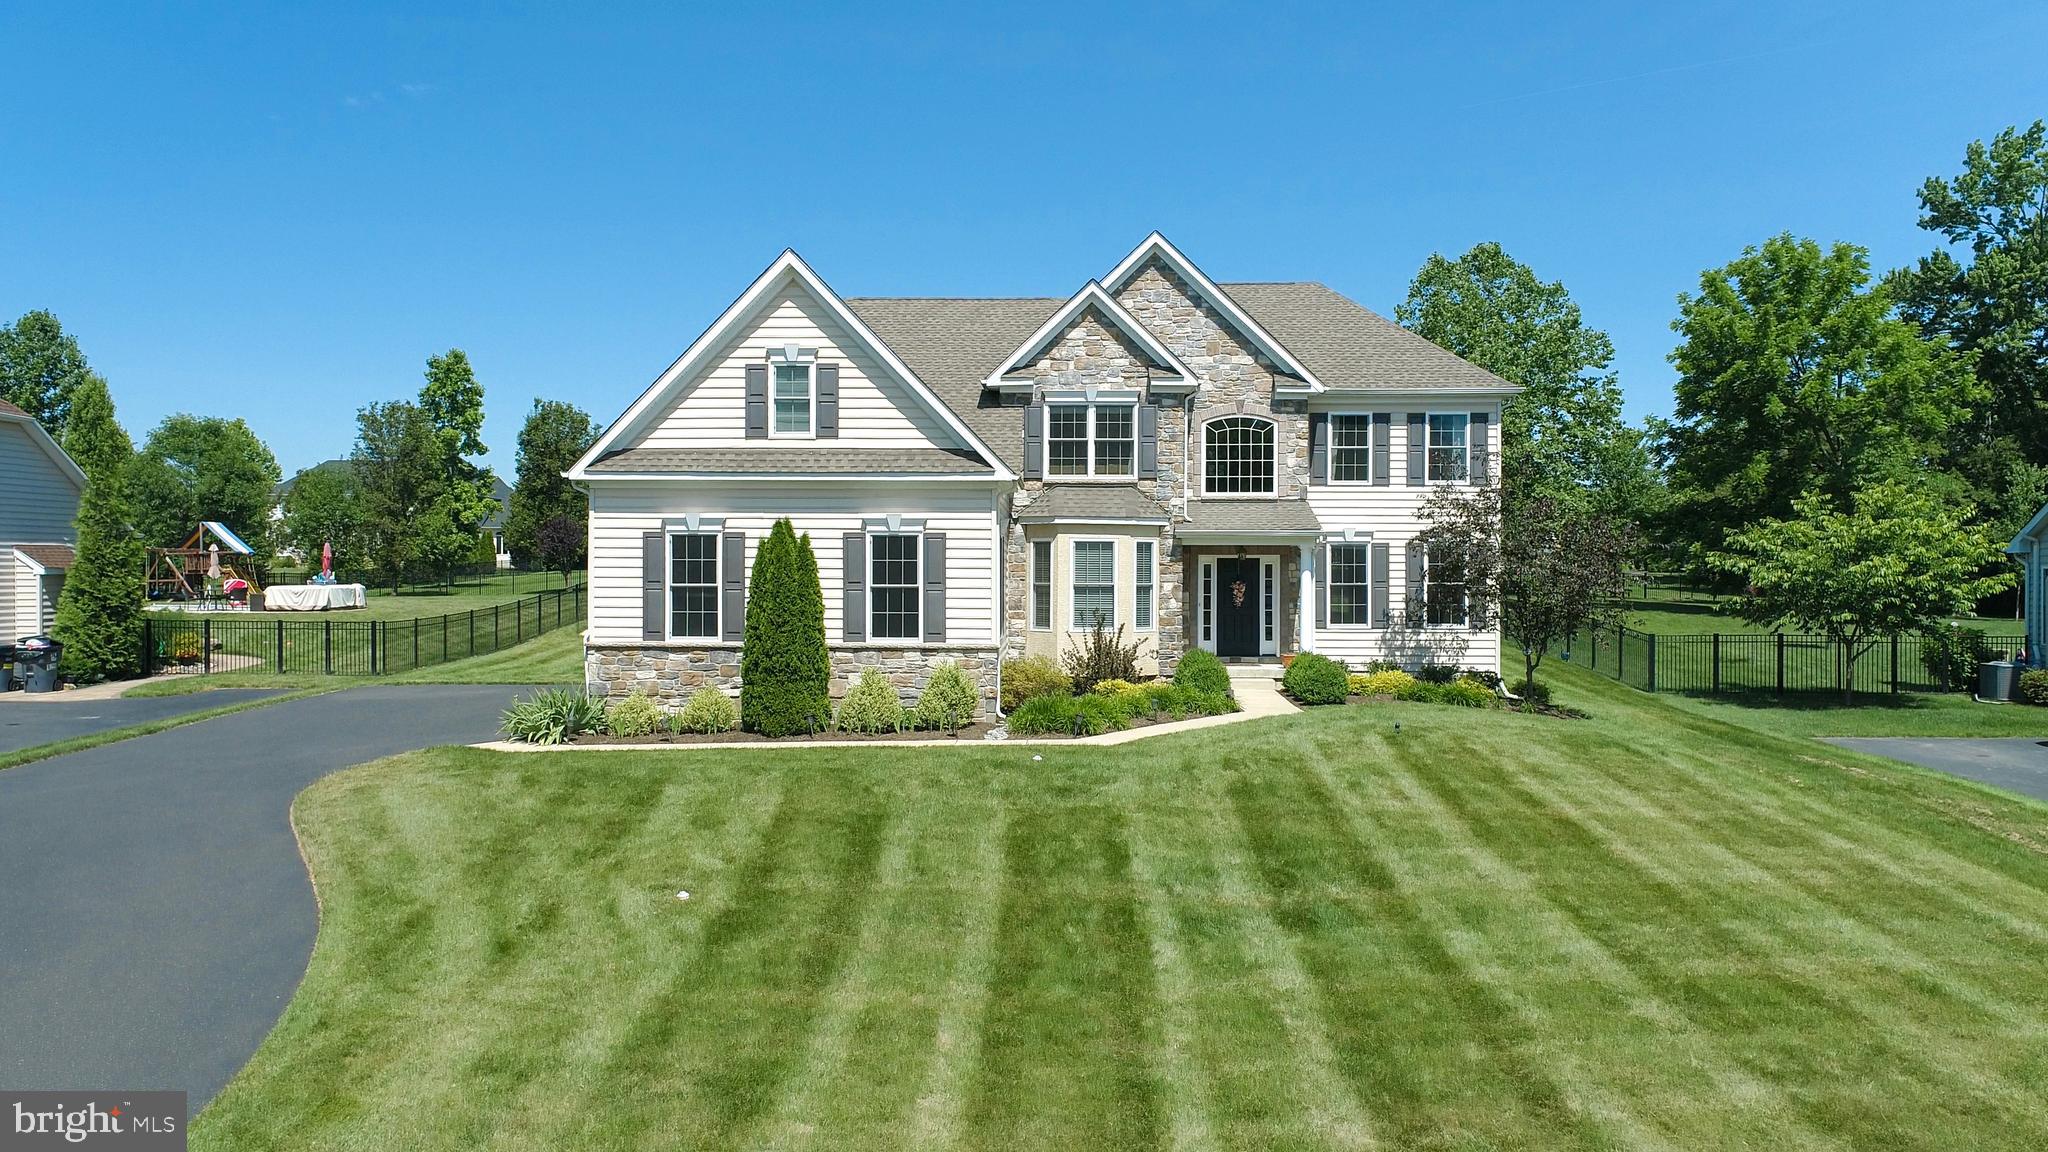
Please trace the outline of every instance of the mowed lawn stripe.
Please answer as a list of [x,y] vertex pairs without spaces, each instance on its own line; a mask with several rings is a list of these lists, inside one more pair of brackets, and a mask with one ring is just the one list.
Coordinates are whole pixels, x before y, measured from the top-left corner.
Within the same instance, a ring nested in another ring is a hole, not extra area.
[[[935,1025],[918,1096],[907,1128],[905,1146],[921,1150],[950,1149],[957,1146],[973,1073],[981,1061],[981,1021],[988,1007],[1005,867],[1003,849],[1007,839],[1007,813],[997,800],[979,824],[955,826],[968,842],[950,857],[933,852],[930,867],[955,873],[959,903],[943,911],[950,933],[933,947],[953,946],[932,968],[939,991],[934,1003]],[[916,1051],[890,1050],[892,1036],[878,1030],[871,1041],[884,1060],[903,1065],[915,1061]]]

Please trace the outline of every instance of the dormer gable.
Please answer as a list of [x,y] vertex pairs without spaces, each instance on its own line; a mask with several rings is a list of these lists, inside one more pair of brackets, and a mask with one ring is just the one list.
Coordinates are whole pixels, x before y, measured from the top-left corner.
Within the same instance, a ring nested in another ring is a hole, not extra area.
[[1325,391],[1324,385],[1288,349],[1159,232],[1152,232],[1099,282],[1108,294],[1122,298],[1127,290],[1147,269],[1156,266],[1184,288],[1202,305],[1213,311],[1241,342],[1266,362],[1274,372],[1276,393],[1314,394]]
[[[1096,378],[1106,373],[1119,377],[1113,382],[1122,386],[1179,389],[1194,386],[1195,375],[1166,345],[1126,310],[1096,281],[1089,282],[1049,317],[987,376],[983,386],[1000,391],[1027,393],[1049,383],[1092,385],[1106,382]],[[1059,379],[1047,380],[1049,372]]]

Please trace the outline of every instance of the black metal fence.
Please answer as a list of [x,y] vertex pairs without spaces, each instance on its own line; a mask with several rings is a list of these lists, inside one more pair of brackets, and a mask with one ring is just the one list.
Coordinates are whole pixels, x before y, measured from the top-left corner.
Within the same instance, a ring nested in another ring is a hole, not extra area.
[[250,669],[279,673],[385,676],[495,652],[563,627],[582,625],[587,608],[585,587],[581,584],[483,608],[431,617],[393,620],[351,620],[324,613],[312,618],[294,613],[251,613],[229,617],[152,613],[145,616],[142,659],[144,675],[169,672],[210,673]]
[[[1778,695],[1853,690],[1860,693],[1957,692],[1972,690],[1974,684],[1954,681],[1947,662],[1939,658],[1941,642],[1919,635],[1888,636],[1856,654],[1852,664],[1844,647],[1822,636],[1786,634],[1653,634],[1622,628],[1577,633],[1547,657],[1585,666],[1642,690],[1701,694],[1765,693]],[[1991,653],[2002,660],[2015,657],[2026,642],[2022,636],[1995,636],[1985,638]]]

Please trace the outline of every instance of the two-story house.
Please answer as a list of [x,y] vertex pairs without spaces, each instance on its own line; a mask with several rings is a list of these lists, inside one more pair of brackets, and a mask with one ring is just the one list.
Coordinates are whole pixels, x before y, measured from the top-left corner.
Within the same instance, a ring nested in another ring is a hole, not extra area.
[[1422,503],[1437,486],[1481,483],[1499,452],[1500,405],[1517,388],[1315,283],[1216,283],[1156,232],[1102,276],[1067,298],[842,298],[793,252],[785,252],[662,374],[567,474],[590,491],[590,611],[585,682],[597,694],[651,691],[673,700],[703,684],[736,687],[750,557],[776,519],[788,516],[817,552],[837,680],[879,666],[910,695],[938,660],[959,660],[994,698],[1000,658],[1062,652],[1100,623],[1139,642],[1149,667],[1166,674],[1190,647],[1242,662],[1313,650],[1358,666],[1374,660],[1495,667],[1498,633],[1467,608],[1456,559],[1416,547]]
[[86,482],[84,474],[32,416],[10,403],[0,401],[0,578],[0,642],[11,643],[21,637],[50,631],[66,573],[75,557],[77,511]]

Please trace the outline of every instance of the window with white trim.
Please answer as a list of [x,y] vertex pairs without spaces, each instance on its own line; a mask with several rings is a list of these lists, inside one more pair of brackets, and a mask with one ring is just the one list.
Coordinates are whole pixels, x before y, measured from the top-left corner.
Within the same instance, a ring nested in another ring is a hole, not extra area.
[[670,567],[669,576],[670,610],[669,636],[678,639],[714,639],[720,637],[720,581],[719,564],[720,536],[715,533],[672,533],[670,537]]
[[1144,631],[1153,629],[1155,575],[1155,542],[1147,540],[1135,541],[1134,628]]
[[1110,540],[1074,540],[1072,544],[1071,627],[1076,630],[1092,630],[1099,622],[1105,629],[1114,629],[1117,623],[1115,610],[1116,592],[1115,542]]
[[1031,552],[1031,627],[1036,630],[1051,630],[1053,614],[1052,542],[1048,540],[1032,541]]
[[1434,545],[1427,548],[1424,555],[1424,593],[1425,623],[1430,626],[1454,626],[1467,624],[1467,589],[1464,557],[1451,547],[1444,545]]
[[922,639],[920,615],[921,585],[920,570],[921,536],[911,533],[897,534],[874,534],[869,537],[870,565],[869,589],[870,639]]
[[771,405],[771,434],[779,436],[807,436],[813,434],[813,363],[777,363],[773,365]]
[[1331,543],[1328,549],[1327,593],[1328,597],[1328,624],[1333,625],[1365,625],[1369,623],[1369,579],[1370,545],[1355,543]]
[[1364,483],[1370,481],[1372,420],[1370,414],[1334,414],[1329,417],[1329,481],[1339,483]]
[[1429,414],[1427,430],[1427,456],[1428,480],[1432,482],[1462,482],[1468,478],[1468,455],[1467,436],[1469,415],[1460,414]]
[[1212,421],[1204,426],[1204,492],[1210,494],[1272,494],[1275,490],[1275,425],[1271,420],[1233,415]]
[[1135,474],[1136,445],[1135,428],[1135,403],[1056,403],[1047,405],[1047,474],[1055,476],[1131,476]]

